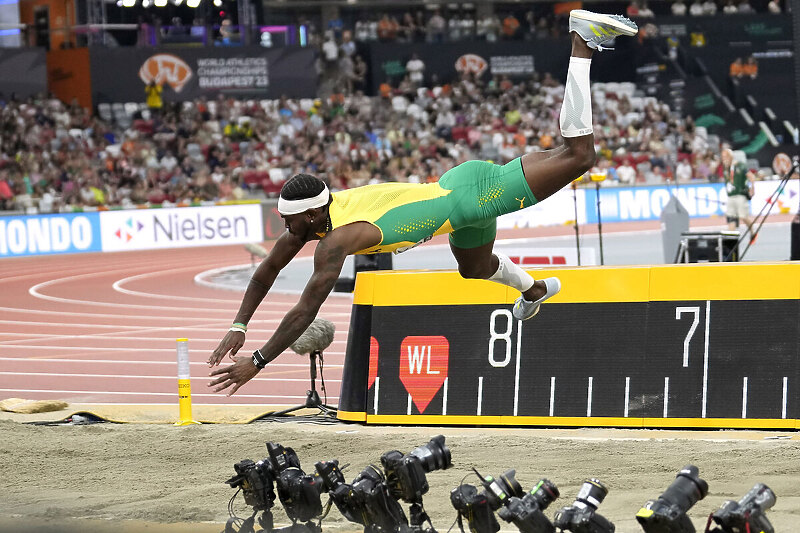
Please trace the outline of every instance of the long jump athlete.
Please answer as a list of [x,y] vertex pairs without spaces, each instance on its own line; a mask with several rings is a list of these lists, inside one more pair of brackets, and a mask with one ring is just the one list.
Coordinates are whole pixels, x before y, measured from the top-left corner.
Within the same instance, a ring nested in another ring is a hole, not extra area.
[[[463,278],[489,280],[515,288],[522,293],[513,306],[513,316],[524,321],[538,313],[541,303],[559,292],[561,282],[556,278],[535,280],[506,256],[492,250],[496,234],[496,217],[528,207],[546,199],[592,167],[595,160],[589,73],[593,50],[604,51],[604,44],[618,36],[634,36],[638,30],[637,25],[623,16],[596,14],[581,9],[570,12],[569,27],[572,37],[572,50],[559,122],[564,145],[552,150],[527,154],[502,166],[482,161],[468,161],[445,172],[437,182],[428,184],[386,183],[355,188],[331,194],[323,181],[307,174],[298,174],[287,181],[281,189],[278,208],[288,231],[281,236],[253,274],[233,325],[208,359],[209,366],[216,366],[228,352],[235,363],[212,371],[209,385],[216,392],[228,390],[230,396],[286,349],[305,331],[332,290],[348,255],[397,251],[414,246],[440,234],[449,233],[450,246]],[[234,357],[245,341],[246,325],[282,270],[308,241],[319,240],[314,256],[314,271],[298,302],[285,316],[272,337],[250,357]]]

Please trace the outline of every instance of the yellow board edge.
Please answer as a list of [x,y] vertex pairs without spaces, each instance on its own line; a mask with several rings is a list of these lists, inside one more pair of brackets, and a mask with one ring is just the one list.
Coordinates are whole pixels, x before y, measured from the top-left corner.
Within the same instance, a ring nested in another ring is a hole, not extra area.
[[[537,279],[556,276],[562,280],[562,291],[548,301],[552,303],[590,303],[668,301],[800,299],[800,262],[780,263],[707,263],[701,264],[607,267],[575,267],[526,269]],[[358,274],[354,295],[354,304],[385,306],[510,304],[517,298],[518,292],[502,285],[481,280],[466,280],[454,271],[381,271]]]
[[475,425],[490,426],[495,425],[569,427],[617,427],[640,428],[709,428],[732,429],[800,429],[800,420],[796,419],[683,418],[602,417],[553,417],[547,416],[471,415],[375,415],[362,412],[351,412],[339,411],[338,416],[341,420],[374,424],[399,425],[415,424],[424,425]]
[[337,410],[337,419],[350,422],[367,422],[367,414],[364,412],[352,412],[341,410]]

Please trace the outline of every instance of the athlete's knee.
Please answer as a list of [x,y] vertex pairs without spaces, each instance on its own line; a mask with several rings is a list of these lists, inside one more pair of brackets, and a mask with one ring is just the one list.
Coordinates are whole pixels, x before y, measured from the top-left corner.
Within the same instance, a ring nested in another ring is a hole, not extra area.
[[[569,147],[570,155],[580,173],[581,174],[589,170],[594,166],[596,159],[596,154],[593,142],[580,142],[578,143],[574,143]],[[591,136],[586,137],[591,138]]]

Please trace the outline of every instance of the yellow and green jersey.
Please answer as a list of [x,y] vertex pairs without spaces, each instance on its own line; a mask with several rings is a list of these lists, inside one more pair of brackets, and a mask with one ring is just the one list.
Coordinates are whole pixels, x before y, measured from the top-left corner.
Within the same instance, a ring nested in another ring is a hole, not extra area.
[[332,229],[356,222],[367,222],[378,228],[382,236],[381,242],[376,246],[356,252],[362,254],[389,252],[399,253],[441,234],[450,233],[451,243],[462,248],[473,248],[492,241],[496,233],[496,217],[537,203],[524,177],[520,160],[516,159],[504,166],[482,161],[468,161],[449,170],[435,183],[418,184],[406,183],[385,183],[365,186],[333,193],[329,211]]

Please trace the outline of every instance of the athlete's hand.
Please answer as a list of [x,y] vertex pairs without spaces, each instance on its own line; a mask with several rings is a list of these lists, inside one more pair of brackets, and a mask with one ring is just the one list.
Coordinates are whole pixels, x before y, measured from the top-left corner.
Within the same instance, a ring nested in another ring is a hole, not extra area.
[[208,360],[208,365],[212,367],[219,364],[226,354],[230,353],[231,360],[233,360],[238,351],[243,345],[245,341],[245,335],[243,332],[235,331],[228,331],[217,347],[212,353]]
[[230,396],[236,392],[239,388],[255,376],[259,372],[259,368],[254,365],[252,358],[244,356],[240,356],[235,358],[236,363],[219,368],[210,372],[209,376],[219,376],[208,384],[209,387],[214,387],[213,392],[220,392],[232,386],[226,395]]

